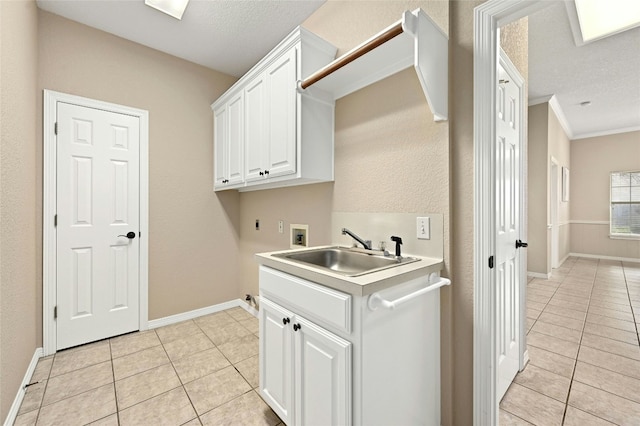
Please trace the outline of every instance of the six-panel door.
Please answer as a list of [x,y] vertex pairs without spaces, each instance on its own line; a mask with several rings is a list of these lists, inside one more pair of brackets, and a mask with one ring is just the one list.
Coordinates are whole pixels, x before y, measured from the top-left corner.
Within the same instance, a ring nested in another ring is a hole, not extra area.
[[57,349],[62,349],[139,329],[139,118],[122,114],[59,102],[57,106],[58,127],[57,146]]

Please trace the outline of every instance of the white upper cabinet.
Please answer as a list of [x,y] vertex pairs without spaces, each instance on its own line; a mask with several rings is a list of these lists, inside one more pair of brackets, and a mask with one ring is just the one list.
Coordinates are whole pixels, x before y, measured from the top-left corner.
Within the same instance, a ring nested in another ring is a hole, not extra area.
[[222,105],[214,110],[214,139],[220,143],[215,144],[214,159],[215,157],[214,171],[214,186],[230,186],[244,183],[244,159],[243,154],[244,148],[243,144],[235,142],[244,139],[244,95],[242,92],[230,98],[229,102]]
[[292,49],[276,61],[266,71],[267,88],[268,140],[269,148],[265,171],[269,177],[291,174],[296,172],[296,85],[290,83],[296,81],[296,50]]
[[[246,181],[251,181],[262,179],[264,175],[265,164],[265,158],[268,152],[266,148],[268,148],[266,104],[266,91],[265,74],[263,73],[255,77],[247,86],[244,90],[245,96],[245,121],[247,125],[245,131],[245,177]],[[218,143],[217,138],[215,143]]]
[[298,82],[314,71],[332,61],[335,56],[336,48],[303,28],[297,28],[212,105],[214,113],[214,190],[237,189],[241,191],[262,189],[329,181],[333,181],[334,117],[334,99],[320,91],[300,94],[297,89]]

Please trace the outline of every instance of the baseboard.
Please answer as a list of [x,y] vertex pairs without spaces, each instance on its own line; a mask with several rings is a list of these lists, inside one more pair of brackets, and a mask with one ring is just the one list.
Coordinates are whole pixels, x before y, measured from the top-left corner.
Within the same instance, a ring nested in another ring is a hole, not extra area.
[[14,424],[26,391],[26,385],[29,384],[37,365],[39,359],[43,356],[44,352],[42,347],[36,349],[24,377],[17,394],[6,418],[3,426],[10,426]]
[[526,349],[523,355],[523,361],[522,368],[518,371],[523,371],[526,367],[529,361],[530,361],[528,349]]
[[559,265],[562,266],[563,264],[571,255],[569,252],[564,258],[559,261]]
[[[253,307],[247,303],[239,299],[240,303],[240,306],[255,317],[258,317],[258,310]],[[259,306],[259,295],[255,297],[256,300],[256,304],[257,302]]]
[[527,271],[527,276],[535,278],[546,279],[552,278],[551,277],[551,273],[547,274]]
[[241,307],[253,315],[257,317],[258,313],[256,310],[240,299],[236,299],[230,301],[182,313],[148,321],[148,329],[152,329],[177,323],[183,321],[218,312],[236,307]]
[[617,261],[631,262],[640,263],[640,258],[628,258],[612,256],[596,255],[591,254],[575,253],[570,253],[569,256],[576,257],[580,257],[594,259],[610,260]]

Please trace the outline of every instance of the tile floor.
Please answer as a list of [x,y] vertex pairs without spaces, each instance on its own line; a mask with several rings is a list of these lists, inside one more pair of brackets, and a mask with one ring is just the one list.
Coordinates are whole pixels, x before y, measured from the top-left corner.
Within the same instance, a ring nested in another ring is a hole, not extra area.
[[144,332],[130,334],[63,351],[39,361],[14,425],[190,425],[278,425],[280,420],[258,395],[258,320],[240,307]]
[[530,361],[524,370],[518,374],[500,404],[500,425],[625,425],[640,425],[640,348],[638,332],[640,325],[640,263],[631,263],[580,258],[569,258],[561,267],[553,271],[551,280],[531,279],[527,286],[527,339]]
[[[14,425],[163,425],[218,425],[222,424],[257,425],[278,425],[280,420],[258,395],[258,320],[241,308],[233,309],[145,332],[131,334],[60,352],[39,362]],[[532,279],[527,284],[527,339],[530,361],[524,371],[519,373],[500,404],[500,425],[640,425],[640,347],[638,337],[640,322],[640,264],[576,258],[569,258],[548,280]]]

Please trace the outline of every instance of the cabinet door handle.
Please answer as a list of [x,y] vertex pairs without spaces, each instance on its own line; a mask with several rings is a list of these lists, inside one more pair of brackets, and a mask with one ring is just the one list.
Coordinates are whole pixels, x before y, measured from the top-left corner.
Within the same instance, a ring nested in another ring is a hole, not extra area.
[[288,324],[289,322],[290,324],[290,319],[288,318],[283,318],[283,320],[282,320],[284,325]]
[[294,331],[299,331],[297,330],[301,329],[301,325],[299,324],[294,324],[293,327]]

